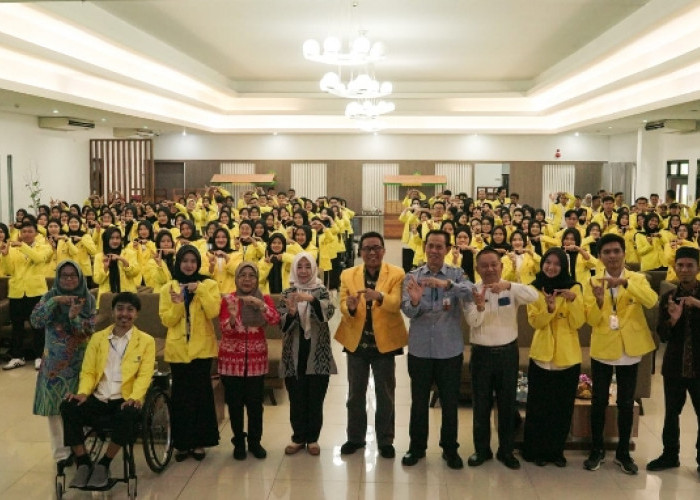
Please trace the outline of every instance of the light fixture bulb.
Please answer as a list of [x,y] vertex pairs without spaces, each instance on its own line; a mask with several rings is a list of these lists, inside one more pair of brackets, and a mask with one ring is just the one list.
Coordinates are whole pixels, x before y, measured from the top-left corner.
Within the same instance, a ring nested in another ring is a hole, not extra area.
[[359,55],[366,55],[370,52],[371,44],[369,39],[365,35],[361,35],[355,39],[352,43],[352,53]]
[[337,54],[340,50],[341,46],[341,42],[338,38],[333,36],[330,36],[325,39],[323,43],[323,47],[324,55],[329,54]]
[[309,39],[304,42],[303,47],[303,53],[305,58],[315,57],[320,54],[320,46],[317,40],[313,39]]

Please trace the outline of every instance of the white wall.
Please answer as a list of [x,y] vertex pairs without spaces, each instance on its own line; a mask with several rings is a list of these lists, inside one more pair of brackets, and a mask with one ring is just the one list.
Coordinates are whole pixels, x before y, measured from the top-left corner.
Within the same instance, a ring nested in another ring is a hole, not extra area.
[[37,172],[40,184],[43,189],[41,201],[48,204],[52,197],[80,203],[89,195],[89,139],[94,138],[111,136],[111,129],[97,128],[91,131],[61,132],[42,129],[38,128],[36,117],[4,113],[0,113],[0,220],[6,222],[11,219],[8,195],[7,156],[13,155],[13,176],[14,210],[28,206],[30,202],[29,193],[25,186],[29,172]]
[[608,161],[609,141],[607,136],[575,136],[571,134],[558,136],[492,135],[392,135],[387,133],[354,135],[199,135],[191,133],[186,136],[179,134],[162,135],[155,140],[155,158],[161,160],[208,159],[212,160],[239,159],[283,160],[287,159],[326,160],[358,159],[365,160],[408,160],[483,161],[507,162],[512,161],[553,161],[556,149],[560,149],[562,154],[560,161]]
[[502,180],[503,164],[499,163],[476,163],[474,166],[474,191],[473,195],[476,195],[476,189],[481,186],[492,187],[501,186],[503,181]]
[[613,163],[618,162],[636,162],[637,158],[637,146],[638,134],[635,132],[626,134],[611,135],[609,141],[609,154],[608,161]]

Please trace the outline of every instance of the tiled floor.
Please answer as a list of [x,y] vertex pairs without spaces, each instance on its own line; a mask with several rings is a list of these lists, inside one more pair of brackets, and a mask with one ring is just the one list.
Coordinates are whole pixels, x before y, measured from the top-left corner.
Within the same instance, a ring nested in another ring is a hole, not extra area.
[[[440,409],[431,410],[430,440],[427,458],[412,468],[401,467],[399,456],[407,449],[410,395],[405,356],[397,359],[397,379],[396,460],[385,460],[378,456],[370,427],[367,449],[347,457],[340,457],[339,448],[345,439],[345,399],[347,387],[344,356],[336,344],[334,350],[340,373],[333,377],[325,405],[325,420],[320,442],[322,449],[321,456],[313,457],[303,452],[291,457],[284,456],[283,449],[289,439],[288,406],[285,390],[277,391],[278,407],[265,406],[263,443],[268,451],[268,459],[260,461],[253,458],[240,462],[232,460],[231,431],[226,420],[221,427],[221,445],[210,450],[204,462],[173,463],[159,476],[149,470],[137,445],[138,498],[200,500],[220,498],[275,499],[423,499],[516,498],[520,500],[537,499],[685,499],[700,498],[700,481],[695,469],[695,444],[697,423],[689,401],[682,417],[681,469],[648,474],[642,465],[660,453],[663,416],[663,395],[660,375],[653,375],[652,399],[644,401],[646,413],[641,419],[634,458],[641,467],[639,476],[625,476],[609,461],[597,473],[582,470],[585,452],[567,451],[569,466],[563,470],[550,466],[542,468],[525,463],[520,471],[508,470],[498,462],[492,461],[477,469],[449,470],[441,460],[438,439],[440,420]],[[29,366],[0,374],[0,500],[53,498],[54,473],[45,418],[30,415],[36,377],[33,367]],[[460,451],[465,459],[471,452],[471,409],[464,405],[460,410]],[[399,246],[389,241],[387,254],[390,261],[399,262]],[[118,483],[110,494],[112,498],[126,498],[126,487]],[[65,498],[93,498],[90,493],[69,491]],[[370,409],[374,404],[373,397],[368,397]]]

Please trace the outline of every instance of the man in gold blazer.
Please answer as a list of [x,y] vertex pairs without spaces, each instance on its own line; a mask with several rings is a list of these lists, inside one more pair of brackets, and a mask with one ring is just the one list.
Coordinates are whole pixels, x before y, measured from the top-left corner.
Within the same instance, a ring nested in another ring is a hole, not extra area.
[[[76,488],[103,489],[109,486],[109,468],[111,461],[122,447],[135,441],[136,426],[140,416],[140,409],[150,385],[155,366],[155,340],[148,334],[135,327],[134,322],[141,307],[141,301],[135,293],[123,292],[116,295],[111,302],[114,324],[96,333],[91,337],[84,357],[77,394],[68,394],[61,408],[64,425],[64,441],[66,446],[70,446],[76,458],[77,472],[70,486]],[[83,427],[93,425],[105,416],[109,417],[113,429],[110,441],[104,456],[93,466],[84,446]]]
[[584,284],[584,302],[587,321],[592,327],[590,354],[593,391],[591,415],[592,447],[589,457],[584,463],[584,469],[597,470],[604,461],[603,434],[611,380],[614,371],[616,375],[617,388],[618,428],[619,437],[616,453],[615,462],[625,474],[635,475],[639,469],[630,455],[630,439],[633,421],[633,409],[638,367],[642,356],[654,350],[656,346],[644,314],[644,308],[649,309],[655,306],[658,297],[643,274],[627,271],[624,266],[625,240],[617,234],[609,233],[600,238],[598,245],[599,257],[605,267],[605,271]]
[[407,345],[407,332],[400,308],[404,272],[401,268],[382,262],[385,251],[383,236],[375,231],[361,235],[359,246],[364,263],[346,270],[341,274],[340,305],[342,317],[334,338],[343,345],[347,356],[349,390],[347,405],[348,412],[347,441],[341,448],[341,454],[351,454],[364,446],[367,427],[366,396],[370,366],[373,374],[377,404],[375,416],[376,437],[380,455],[385,458],[393,458],[396,454],[393,446],[395,423],[395,356],[403,353],[403,347]]

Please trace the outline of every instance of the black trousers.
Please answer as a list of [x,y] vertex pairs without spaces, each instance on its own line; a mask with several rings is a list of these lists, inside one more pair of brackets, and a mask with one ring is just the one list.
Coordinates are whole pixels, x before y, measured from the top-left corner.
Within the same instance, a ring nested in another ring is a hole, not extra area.
[[131,406],[127,406],[122,409],[123,399],[113,400],[104,403],[91,394],[81,406],[74,400],[62,402],[60,408],[64,429],[64,444],[69,447],[84,444],[84,427],[99,427],[104,426],[106,421],[111,429],[111,441],[122,447],[135,442],[137,425],[141,417],[141,411]]
[[24,346],[24,340],[26,336],[25,325],[25,321],[29,321],[32,312],[34,308],[40,300],[42,296],[32,297],[25,296],[21,298],[9,298],[9,309],[12,328],[11,346],[9,353],[12,358],[40,358],[43,354],[45,338],[45,333],[43,329],[39,329],[31,328],[32,338],[32,349],[25,351]]
[[617,456],[624,456],[629,455],[629,445],[633,421],[634,394],[636,387],[638,364],[613,366],[591,359],[591,369],[593,392],[591,414],[592,448],[600,450],[604,449],[603,435],[605,422],[605,414],[609,399],[609,390],[614,368],[616,376],[617,388],[617,420],[619,437],[617,449]]
[[[233,436],[232,443],[237,444],[242,444],[247,436],[248,443],[259,443],[262,437],[263,427],[264,376],[246,376],[242,377],[232,376],[220,376],[225,392],[225,400],[228,408]],[[244,433],[244,406],[247,412],[248,424],[248,433]]]
[[301,375],[297,377],[285,377],[285,383],[290,402],[290,422],[293,430],[292,441],[298,444],[313,443],[318,441],[323,422],[323,406],[329,382],[330,375]]
[[342,271],[341,260],[339,256],[337,256],[331,260],[332,268],[330,272],[329,282],[328,286],[329,290],[338,290],[340,287],[340,275]]
[[528,394],[522,454],[524,459],[531,461],[539,460],[550,461],[563,457],[564,448],[571,426],[576,392],[580,370],[580,363],[563,370],[549,370],[541,368],[531,358],[528,370]]
[[429,422],[429,407],[430,393],[432,386],[436,384],[439,392],[442,414],[440,445],[447,452],[456,450],[459,446],[457,439],[458,435],[458,403],[463,354],[445,359],[421,358],[408,354],[408,370],[411,381],[411,404],[409,429],[410,441],[410,450],[419,452],[427,449]]
[[211,358],[193,360],[189,363],[170,363],[172,376],[171,402],[172,406],[172,425],[173,445],[178,450],[188,450],[201,447],[208,447],[217,445],[219,441],[218,423],[216,416],[213,390],[211,380]]
[[413,261],[415,254],[415,250],[408,248],[402,248],[402,267],[406,273],[410,272],[413,267]]
[[476,452],[486,456],[491,454],[490,444],[491,434],[490,416],[495,395],[498,412],[498,423],[499,451],[504,454],[512,453],[514,438],[514,415],[516,411],[516,400],[519,354],[517,340],[506,345],[494,347],[472,345],[470,368],[472,378],[473,394],[473,439]]
[[374,382],[376,402],[375,419],[375,428],[377,443],[380,447],[393,444],[395,431],[395,356],[391,354],[364,355],[347,353],[348,380],[349,384],[347,406],[348,413],[347,424],[347,437],[349,441],[357,443],[365,442],[367,427],[367,414],[366,395],[371,367]]
[[662,436],[665,455],[678,457],[680,450],[680,436],[679,417],[686,401],[687,394],[689,394],[693,405],[698,423],[698,436],[696,442],[696,461],[700,465],[700,379],[664,377],[665,416]]

